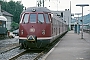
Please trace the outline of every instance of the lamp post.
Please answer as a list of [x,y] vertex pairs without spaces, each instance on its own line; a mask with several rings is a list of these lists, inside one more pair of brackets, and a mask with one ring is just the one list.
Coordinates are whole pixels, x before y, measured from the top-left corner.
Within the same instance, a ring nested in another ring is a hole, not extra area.
[[88,4],[78,4],[75,6],[79,6],[82,7],[82,28],[81,35],[81,39],[83,39],[83,7],[88,6],[90,5]]
[[81,13],[75,13],[75,15],[78,15],[77,24],[77,34],[79,34],[79,15],[83,14]]
[[58,12],[58,4],[59,6],[58,2],[59,4],[60,2],[61,1],[57,0],[57,10]]

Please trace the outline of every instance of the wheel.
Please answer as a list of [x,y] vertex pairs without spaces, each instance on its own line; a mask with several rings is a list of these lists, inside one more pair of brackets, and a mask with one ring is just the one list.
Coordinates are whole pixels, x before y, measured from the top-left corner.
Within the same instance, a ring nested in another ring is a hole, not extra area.
[[23,43],[20,43],[20,49],[23,49],[24,47]]
[[28,49],[28,47],[26,43],[24,41],[23,47],[24,49]]

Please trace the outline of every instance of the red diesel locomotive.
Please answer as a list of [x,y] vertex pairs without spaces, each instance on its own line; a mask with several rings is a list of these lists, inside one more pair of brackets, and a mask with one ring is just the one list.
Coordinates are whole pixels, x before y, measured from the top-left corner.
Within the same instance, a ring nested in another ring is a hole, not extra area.
[[19,42],[21,46],[21,48],[28,48],[32,49],[36,48],[36,49],[40,48],[44,48],[58,37],[67,31],[67,27],[66,23],[64,23],[62,19],[54,14],[51,13],[53,12],[48,9],[44,7],[30,7],[28,8],[21,13],[21,17],[19,29]]

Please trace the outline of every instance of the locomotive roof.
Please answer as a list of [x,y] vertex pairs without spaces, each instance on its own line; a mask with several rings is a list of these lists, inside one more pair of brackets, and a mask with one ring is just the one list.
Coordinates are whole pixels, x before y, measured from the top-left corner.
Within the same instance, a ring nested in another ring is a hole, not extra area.
[[37,10],[34,12],[52,12],[50,10],[45,7],[28,7],[27,9],[22,12],[32,12],[33,9]]
[[3,16],[0,16],[0,20],[3,21],[7,21],[7,18]]

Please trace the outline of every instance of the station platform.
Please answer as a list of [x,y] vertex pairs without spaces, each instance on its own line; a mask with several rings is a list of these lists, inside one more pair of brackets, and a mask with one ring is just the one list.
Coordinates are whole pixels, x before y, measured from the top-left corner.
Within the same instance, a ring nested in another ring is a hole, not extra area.
[[54,49],[53,47],[49,53],[47,53],[47,56],[46,54],[42,60],[90,60],[90,34],[86,33],[83,33],[83,39],[81,39],[81,34],[78,35],[77,33],[74,33],[74,31],[71,31],[67,32],[65,36],[63,36],[60,40],[54,47]]

